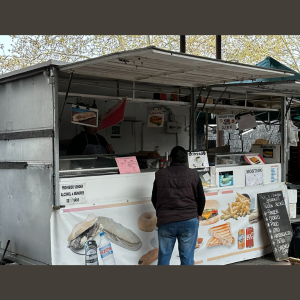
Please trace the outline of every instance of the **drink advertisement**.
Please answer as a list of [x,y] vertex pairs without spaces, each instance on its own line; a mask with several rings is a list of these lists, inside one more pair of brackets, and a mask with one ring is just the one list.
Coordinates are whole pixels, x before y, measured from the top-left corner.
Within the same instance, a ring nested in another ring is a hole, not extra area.
[[[106,201],[102,198],[99,203],[91,204],[73,204],[52,213],[51,220],[51,246],[52,264],[57,265],[113,264],[120,265],[157,265],[158,253],[158,239],[156,223],[157,222],[155,210],[150,199],[146,199],[134,201]],[[206,205],[199,224],[197,244],[195,250],[195,265],[223,265],[262,256],[272,251],[259,204],[256,194],[274,191],[282,191],[287,202],[287,189],[285,183],[275,183],[264,186],[260,186],[237,188],[228,188],[220,190],[214,189],[206,190]],[[176,241],[170,263],[172,265],[180,265],[180,261],[177,242]],[[93,241],[87,250],[86,242]]]

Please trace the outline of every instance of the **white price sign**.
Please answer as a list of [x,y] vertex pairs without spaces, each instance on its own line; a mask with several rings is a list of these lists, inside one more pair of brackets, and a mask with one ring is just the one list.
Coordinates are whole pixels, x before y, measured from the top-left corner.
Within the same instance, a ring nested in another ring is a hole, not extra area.
[[209,165],[206,151],[200,151],[198,152],[188,152],[188,156],[189,168],[193,168],[191,169],[198,168],[204,168],[209,167]]
[[235,130],[236,128],[236,126],[235,115],[218,115],[217,117],[217,121],[218,129],[219,131],[230,130]]
[[261,168],[253,168],[249,169],[246,169],[245,180],[246,178],[246,186],[251,186],[262,185],[263,183],[263,169]]
[[60,184],[60,202],[63,204],[76,204],[85,203],[86,197],[86,192],[85,183],[73,183],[71,184]]

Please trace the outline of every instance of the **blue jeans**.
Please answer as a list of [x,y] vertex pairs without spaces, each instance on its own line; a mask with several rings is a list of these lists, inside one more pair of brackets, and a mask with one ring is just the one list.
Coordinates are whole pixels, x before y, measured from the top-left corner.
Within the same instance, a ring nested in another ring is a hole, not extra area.
[[177,238],[178,240],[178,246],[181,263],[181,265],[194,265],[194,253],[198,235],[199,222],[197,217],[189,220],[169,223],[162,225],[158,228],[159,251],[158,258],[158,265],[169,265],[174,246]]

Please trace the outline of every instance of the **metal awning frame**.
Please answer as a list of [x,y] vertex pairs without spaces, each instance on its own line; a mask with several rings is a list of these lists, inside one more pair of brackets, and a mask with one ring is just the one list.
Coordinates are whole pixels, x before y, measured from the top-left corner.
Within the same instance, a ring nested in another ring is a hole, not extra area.
[[289,80],[285,81],[259,82],[234,83],[209,85],[205,87],[214,91],[222,90],[226,87],[228,92],[240,93],[244,93],[256,95],[276,96],[285,97],[300,97],[300,81],[294,80]]

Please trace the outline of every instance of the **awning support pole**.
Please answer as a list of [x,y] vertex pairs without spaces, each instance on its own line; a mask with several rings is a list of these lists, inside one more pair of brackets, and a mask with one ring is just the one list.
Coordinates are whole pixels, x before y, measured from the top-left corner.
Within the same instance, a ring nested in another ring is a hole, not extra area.
[[195,129],[195,125],[196,123],[194,118],[195,116],[195,111],[197,107],[199,100],[201,96],[201,93],[203,88],[201,86],[199,93],[198,99],[196,101],[196,88],[191,88],[191,101],[190,116],[189,131],[189,138],[190,136],[189,143],[189,151],[192,151],[192,139],[191,132],[192,128],[191,126],[193,122],[194,124],[194,131]]
[[227,89],[227,86],[224,91],[223,91],[221,95],[218,99],[216,103],[211,112],[211,115],[212,113],[219,102],[219,100],[220,100]]
[[286,112],[285,115],[285,119],[287,116],[287,114],[290,108],[293,98],[292,97],[288,105],[287,106]]
[[180,52],[182,53],[186,53],[186,36],[184,35],[180,35]]
[[222,51],[221,40],[221,35],[216,35],[216,59],[220,59],[221,61],[221,51],[222,53],[221,49]]
[[61,123],[62,117],[64,110],[66,102],[66,101],[68,97],[69,92],[71,83],[73,76],[73,70],[70,75],[68,86],[67,91],[66,93],[63,107],[59,121],[59,125]]
[[133,100],[135,100],[135,81],[133,81]]
[[210,94],[210,91],[212,90],[209,90],[205,101],[201,111],[200,110],[196,118],[196,122],[197,122],[198,118],[200,114],[200,113],[204,111],[204,107],[205,107],[207,101]]
[[285,114],[286,114],[286,97],[284,97],[282,98],[281,107],[281,147],[282,145],[281,152],[281,164],[282,170],[281,168],[282,176],[282,181],[284,182],[286,181],[286,177],[287,169],[286,170],[287,162],[286,158],[287,156],[287,130]]
[[206,109],[206,152],[208,149],[208,109]]
[[[196,88],[192,88],[191,91],[191,100],[190,117],[191,117],[190,122],[189,131],[190,135],[189,147],[189,151],[194,151],[195,149],[195,130],[196,126],[195,117],[195,109],[198,102],[196,99]],[[201,93],[201,90],[200,91]]]

